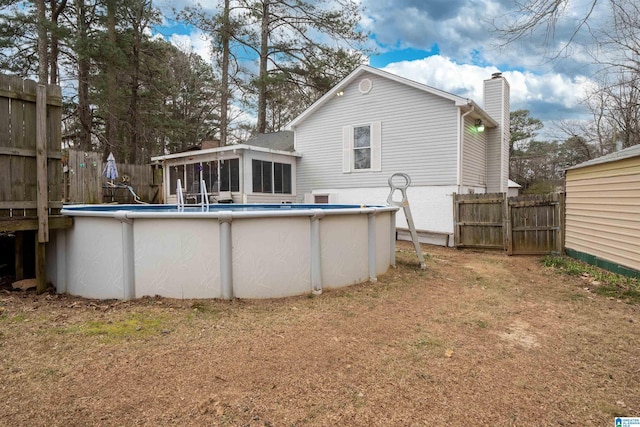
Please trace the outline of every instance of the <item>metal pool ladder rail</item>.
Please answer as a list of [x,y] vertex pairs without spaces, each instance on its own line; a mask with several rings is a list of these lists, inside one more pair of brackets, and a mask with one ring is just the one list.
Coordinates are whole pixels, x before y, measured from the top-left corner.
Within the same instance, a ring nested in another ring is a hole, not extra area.
[[180,179],[177,179],[176,198],[177,196],[177,210],[179,211],[183,211],[184,209],[184,198],[182,190],[181,181]]
[[209,203],[206,185],[205,180],[201,180],[201,209],[204,211],[209,211]]
[[[388,183],[391,190],[387,199],[387,205],[392,206],[402,207],[410,232],[416,253],[417,254],[421,269],[426,269],[426,264],[420,246],[416,230],[412,216],[406,192],[406,189],[411,185],[411,180],[408,174],[404,173],[394,173],[388,178]],[[395,191],[400,191],[402,196],[402,201],[395,201],[393,198]],[[404,184],[398,185],[394,184],[394,177],[400,177],[404,179]]]

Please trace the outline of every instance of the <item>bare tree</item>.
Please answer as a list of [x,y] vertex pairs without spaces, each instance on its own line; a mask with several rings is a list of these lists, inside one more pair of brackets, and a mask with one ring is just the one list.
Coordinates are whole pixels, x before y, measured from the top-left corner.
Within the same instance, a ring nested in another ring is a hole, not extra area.
[[[570,10],[574,15],[578,10],[578,17],[570,33],[550,56],[556,58],[576,41],[577,36],[582,30],[592,38],[588,47],[594,63],[601,67],[599,86],[587,97],[586,102],[593,115],[594,123],[576,134],[586,136],[586,143],[598,147],[595,151],[597,155],[605,154],[612,149],[616,139],[622,142],[623,148],[640,143],[640,119],[638,111],[640,104],[640,90],[637,86],[640,82],[640,3],[636,0],[590,0],[583,2],[576,0],[524,0],[503,20],[495,20],[496,29],[506,45],[544,31],[547,43],[553,39],[560,20],[566,16]],[[593,26],[591,20],[597,5],[599,10],[608,10],[608,20],[603,20],[601,26]]]
[[595,32],[600,52],[607,52],[607,55],[598,55],[598,62],[616,68],[620,68],[626,71],[635,74],[640,74],[640,4],[636,1],[610,0],[612,11],[611,24],[598,29]]
[[621,140],[623,149],[640,143],[640,114],[639,110],[640,102],[640,75],[633,72],[626,72],[620,74],[617,81],[614,84],[606,86],[601,89],[607,100],[607,106],[606,113],[608,119],[616,133],[616,140]]
[[[543,31],[546,45],[551,45],[555,37],[557,25],[571,7],[577,4],[578,0],[525,0],[516,2],[516,8],[508,14],[493,22],[495,30],[501,37],[505,45],[524,39],[536,33]],[[557,51],[552,53],[553,58],[561,55],[573,42],[582,29],[588,26],[588,22],[600,0],[590,0],[589,2],[582,4],[582,14],[576,19],[568,37]],[[628,0],[610,0],[623,2]]]

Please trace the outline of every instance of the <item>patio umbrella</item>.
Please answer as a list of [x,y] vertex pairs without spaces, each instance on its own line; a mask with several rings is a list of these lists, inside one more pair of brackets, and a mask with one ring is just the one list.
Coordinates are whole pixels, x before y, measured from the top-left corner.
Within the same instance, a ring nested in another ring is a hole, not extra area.
[[111,180],[113,182],[118,177],[118,173],[116,165],[115,158],[111,152],[107,158],[107,162],[104,168],[102,175],[107,178]]

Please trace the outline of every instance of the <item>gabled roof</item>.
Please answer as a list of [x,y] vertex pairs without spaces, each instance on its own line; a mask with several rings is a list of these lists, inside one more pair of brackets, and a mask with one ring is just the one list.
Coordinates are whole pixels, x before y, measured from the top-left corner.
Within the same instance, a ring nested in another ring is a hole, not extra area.
[[336,93],[350,84],[354,81],[361,75],[365,73],[369,73],[415,88],[424,92],[444,98],[454,102],[457,107],[461,107],[462,111],[467,111],[472,110],[479,115],[488,127],[493,127],[497,126],[497,122],[492,118],[478,105],[471,99],[461,97],[396,75],[367,65],[361,65],[314,103],[288,124],[286,128],[291,129],[300,124],[314,112],[323,105],[335,97]]
[[569,168],[566,170],[571,170],[599,164],[607,163],[633,157],[640,156],[640,145],[635,145],[606,155],[601,157],[584,162]]

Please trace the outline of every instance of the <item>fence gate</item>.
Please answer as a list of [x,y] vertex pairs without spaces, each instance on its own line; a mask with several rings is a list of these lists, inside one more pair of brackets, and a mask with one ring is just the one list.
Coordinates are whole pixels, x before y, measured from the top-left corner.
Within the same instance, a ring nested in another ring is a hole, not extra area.
[[461,247],[496,249],[504,249],[506,244],[504,231],[505,215],[505,195],[501,193],[494,193],[490,194],[454,194],[454,216],[455,226],[454,233],[455,247]]
[[556,193],[537,195],[528,195],[509,198],[502,192],[492,194],[482,194],[454,195],[455,246],[463,248],[485,248],[506,250],[509,255],[520,254],[545,254],[563,251],[564,195]]
[[551,194],[529,195],[515,197],[507,199],[508,203],[510,220],[507,233],[510,237],[507,249],[509,255],[516,254],[538,254],[561,253],[563,245],[562,233],[564,212],[564,194],[552,193]]

